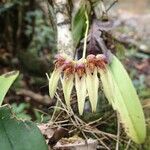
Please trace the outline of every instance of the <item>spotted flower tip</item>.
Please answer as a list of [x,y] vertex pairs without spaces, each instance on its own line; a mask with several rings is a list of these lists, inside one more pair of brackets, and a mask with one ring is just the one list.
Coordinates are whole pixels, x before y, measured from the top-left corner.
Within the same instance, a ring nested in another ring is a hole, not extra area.
[[51,98],[54,98],[55,93],[57,89],[57,85],[62,71],[63,69],[63,65],[66,59],[63,55],[57,54],[59,55],[56,55],[54,63],[55,65],[54,71],[52,72],[51,77],[49,80],[49,94]]
[[79,114],[81,115],[83,114],[84,106],[86,95],[86,77],[85,70],[86,72],[85,67],[85,61],[83,60],[81,60],[77,62],[75,68],[75,86],[77,94],[77,98],[78,104]]
[[74,82],[73,84],[74,76],[74,62],[69,60],[68,62],[68,60],[64,62],[63,73],[62,85],[63,89],[64,96],[67,107],[69,110],[70,106],[71,94],[73,88]]
[[97,62],[96,57],[95,55],[88,55],[86,61],[87,59],[86,68],[86,84],[89,97],[89,100],[91,104],[92,111],[95,112],[96,112],[97,103],[98,99],[98,94],[99,80],[97,75],[97,71],[96,62]]

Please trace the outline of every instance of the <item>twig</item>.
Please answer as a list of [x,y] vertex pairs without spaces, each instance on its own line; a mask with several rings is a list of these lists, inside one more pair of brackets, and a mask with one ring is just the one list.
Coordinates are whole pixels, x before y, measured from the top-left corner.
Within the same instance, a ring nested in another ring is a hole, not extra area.
[[118,117],[117,121],[117,127],[118,125],[117,132],[117,136],[116,149],[114,150],[119,150],[119,145],[120,133],[120,127],[119,116],[118,116],[119,114],[117,112],[117,119]]
[[114,140],[116,140],[116,135],[115,135],[101,131],[100,131],[96,129],[84,129],[85,132],[91,133],[92,132],[96,134],[100,134],[104,136],[105,138],[106,136]]
[[[51,118],[49,122],[51,124],[53,122],[57,109],[56,107],[55,107]],[[58,106],[58,100],[56,103],[56,106]]]
[[126,150],[128,150],[131,142],[131,140],[129,140],[125,149]]
[[[82,134],[82,136],[85,140],[86,143],[87,141],[88,135],[90,134],[95,136],[96,138],[101,144],[105,149],[110,150],[110,149],[105,141],[106,140],[110,142],[112,140],[117,142],[116,150],[119,150],[119,140],[120,142],[124,141],[126,144],[127,142],[122,139],[120,139],[120,128],[119,119],[118,122],[118,130],[117,135],[116,135],[109,133],[98,130],[97,128],[92,125],[98,121],[98,120],[88,123],[85,122],[76,115],[71,108],[69,109],[67,109],[66,105],[64,103],[61,99],[57,92],[56,94],[56,96],[58,103],[59,101],[60,106],[58,107],[57,105],[55,108],[59,109],[62,111],[56,117],[56,114],[54,120],[53,125],[57,127],[60,126],[64,126],[65,128],[69,128],[69,134],[72,135],[75,133],[77,134],[78,133]],[[64,112],[66,115],[62,118],[62,121],[60,121],[61,115]],[[67,119],[65,118],[64,117],[67,117]],[[50,108],[54,108],[54,106],[53,107]]]
[[112,3],[106,10],[107,13],[118,1],[119,0],[116,0],[113,2]]
[[110,148],[99,138],[96,134],[92,133],[93,135],[93,137],[94,135],[96,139],[108,150],[110,150]]

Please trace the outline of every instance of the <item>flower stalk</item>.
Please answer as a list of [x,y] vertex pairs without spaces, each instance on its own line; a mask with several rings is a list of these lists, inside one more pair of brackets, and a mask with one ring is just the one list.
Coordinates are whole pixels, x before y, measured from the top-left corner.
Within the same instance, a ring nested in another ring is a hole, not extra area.
[[89,27],[89,20],[88,16],[87,11],[85,11],[86,23],[86,29],[85,33],[84,40],[83,53],[82,58],[85,58],[86,54],[87,40]]

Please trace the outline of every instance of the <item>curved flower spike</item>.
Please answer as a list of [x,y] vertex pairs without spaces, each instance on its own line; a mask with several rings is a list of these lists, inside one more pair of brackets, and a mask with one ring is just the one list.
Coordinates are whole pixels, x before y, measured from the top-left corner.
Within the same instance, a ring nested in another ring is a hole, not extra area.
[[84,106],[86,95],[86,80],[85,71],[85,67],[84,63],[80,62],[78,62],[80,63],[76,65],[75,81],[75,86],[77,94],[77,98],[78,104],[79,114],[82,115],[84,110]]

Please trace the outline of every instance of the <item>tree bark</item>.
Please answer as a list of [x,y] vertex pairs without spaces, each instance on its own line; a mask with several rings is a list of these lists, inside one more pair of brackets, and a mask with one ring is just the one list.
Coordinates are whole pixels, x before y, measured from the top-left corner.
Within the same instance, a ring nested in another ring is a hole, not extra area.
[[67,54],[72,57],[74,56],[75,49],[73,45],[73,42],[71,30],[71,21],[70,16],[69,12],[70,13],[68,9],[69,4],[67,0],[53,0],[53,3],[56,17],[57,31],[57,48],[59,53],[64,52],[66,54]]

